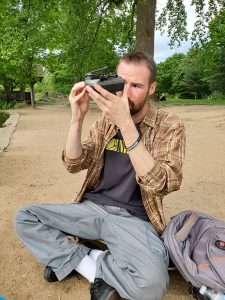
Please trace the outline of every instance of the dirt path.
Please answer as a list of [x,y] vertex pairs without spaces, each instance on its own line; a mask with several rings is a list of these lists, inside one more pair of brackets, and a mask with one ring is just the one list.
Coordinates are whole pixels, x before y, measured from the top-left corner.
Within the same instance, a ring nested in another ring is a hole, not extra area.
[[[70,111],[68,106],[44,106],[38,109],[19,110],[20,117],[18,125],[13,135],[8,149],[0,159],[0,265],[1,269],[0,276],[0,295],[5,295],[7,300],[47,300],[89,300],[88,282],[81,277],[70,279],[52,284],[47,283],[43,278],[43,266],[39,265],[17,238],[14,232],[12,221],[16,210],[22,206],[31,203],[54,203],[69,202],[81,185],[85,173],[74,175],[67,173],[60,160],[61,152],[66,140],[70,117]],[[197,106],[187,107],[172,107],[163,109],[174,112],[184,120],[187,134],[187,151],[184,169],[184,178],[181,190],[166,197],[164,201],[167,220],[171,216],[185,209],[197,209],[225,220],[225,187],[224,183],[225,173],[225,106]],[[191,299],[187,292],[187,285],[177,272],[172,272],[170,286],[165,299]],[[90,126],[100,112],[91,109],[86,120],[84,134],[86,135]]]

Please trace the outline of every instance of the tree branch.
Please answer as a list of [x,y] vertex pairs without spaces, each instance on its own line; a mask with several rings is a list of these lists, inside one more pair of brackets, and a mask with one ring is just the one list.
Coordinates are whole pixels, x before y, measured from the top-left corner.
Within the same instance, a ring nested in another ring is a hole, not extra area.
[[110,0],[102,0],[104,1],[100,1],[100,6],[103,6],[100,9],[100,14],[99,18],[93,38],[91,41],[92,45],[94,43],[99,31],[101,25],[103,20],[103,18],[105,15],[106,10],[109,8],[111,3]]

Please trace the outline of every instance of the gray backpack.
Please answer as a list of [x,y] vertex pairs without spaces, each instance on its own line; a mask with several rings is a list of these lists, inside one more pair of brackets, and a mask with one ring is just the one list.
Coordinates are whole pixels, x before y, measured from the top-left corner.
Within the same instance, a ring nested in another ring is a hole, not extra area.
[[170,258],[181,274],[191,287],[189,290],[196,299],[205,299],[198,292],[199,288],[203,285],[225,293],[225,223],[203,213],[194,211],[185,211],[171,218],[162,236],[164,242],[168,248],[169,252]]

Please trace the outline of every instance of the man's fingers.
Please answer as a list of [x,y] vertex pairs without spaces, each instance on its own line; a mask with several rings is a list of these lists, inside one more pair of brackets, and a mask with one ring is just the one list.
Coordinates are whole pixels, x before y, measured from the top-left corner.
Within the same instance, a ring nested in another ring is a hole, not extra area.
[[85,89],[84,100],[86,101],[90,101],[91,98],[87,91]]
[[84,81],[76,83],[75,83],[71,90],[70,96],[71,94],[71,96],[75,96],[77,95],[83,91],[85,87],[85,85]]
[[80,81],[82,82],[75,83],[73,87],[72,86],[72,90],[79,89],[83,89],[85,86],[85,82],[84,81]]
[[108,109],[110,105],[110,101],[107,100],[101,95],[90,87],[88,86],[87,85],[86,89],[89,94],[89,96],[93,99],[100,109],[104,112]]
[[96,99],[93,99],[98,106],[102,111],[103,112],[105,112],[105,105],[100,101]]
[[77,102],[79,100],[85,95],[86,91],[84,88],[80,93],[76,95],[76,92],[72,90],[70,94],[69,99],[75,98],[75,102]]
[[83,88],[82,92],[77,95],[76,96],[77,100],[78,100],[82,97],[83,97],[86,92],[85,88],[84,90]]
[[103,97],[107,99],[110,93],[99,85],[100,84],[95,84],[94,87]]
[[98,84],[95,84],[94,86],[95,90],[99,93],[105,98],[108,100],[113,101],[116,97],[117,96],[111,93],[107,90],[103,88],[103,87]]
[[91,97],[95,100],[97,100],[103,103],[107,104],[107,101],[104,96],[100,94],[91,88],[92,87],[87,86],[86,89],[88,92],[90,96]]
[[123,96],[123,91],[117,91],[116,94],[116,96],[121,97]]

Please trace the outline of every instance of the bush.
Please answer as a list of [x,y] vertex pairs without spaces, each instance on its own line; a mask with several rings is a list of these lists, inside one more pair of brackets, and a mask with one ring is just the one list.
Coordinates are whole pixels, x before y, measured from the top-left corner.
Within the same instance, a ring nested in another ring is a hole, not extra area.
[[222,93],[217,91],[214,91],[210,97],[208,98],[215,99],[225,99],[225,94]]
[[2,126],[9,117],[10,115],[9,114],[4,112],[0,112],[0,127],[2,127]]
[[4,100],[0,100],[0,109],[4,109],[3,110],[14,108],[14,107],[16,103],[16,101],[10,102],[8,102]]
[[195,99],[195,95],[192,93],[188,92],[184,92],[180,94],[179,97],[181,99]]

